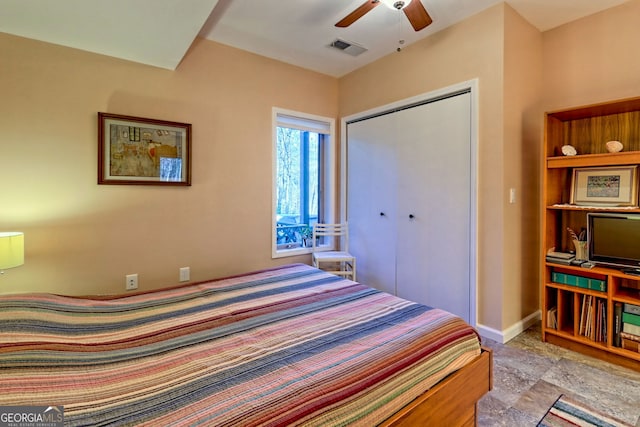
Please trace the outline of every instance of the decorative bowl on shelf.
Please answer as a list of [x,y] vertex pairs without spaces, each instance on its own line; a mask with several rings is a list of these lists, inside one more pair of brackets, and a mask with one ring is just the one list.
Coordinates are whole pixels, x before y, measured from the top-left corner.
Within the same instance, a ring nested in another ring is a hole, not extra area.
[[621,142],[612,140],[613,141],[609,141],[605,144],[608,151],[608,152],[613,153],[620,152],[623,148],[623,146]]

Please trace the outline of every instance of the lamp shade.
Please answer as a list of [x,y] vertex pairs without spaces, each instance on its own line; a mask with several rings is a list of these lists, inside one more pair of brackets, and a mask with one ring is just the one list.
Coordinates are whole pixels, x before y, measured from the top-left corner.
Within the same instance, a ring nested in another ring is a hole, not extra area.
[[16,267],[24,264],[24,234],[21,232],[0,232],[0,270]]

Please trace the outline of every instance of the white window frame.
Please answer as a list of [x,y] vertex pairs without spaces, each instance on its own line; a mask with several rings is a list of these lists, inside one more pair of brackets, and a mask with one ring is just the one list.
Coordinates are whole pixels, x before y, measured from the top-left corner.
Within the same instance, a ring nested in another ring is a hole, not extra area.
[[276,210],[277,198],[277,127],[281,126],[325,134],[329,140],[324,146],[324,154],[325,161],[322,173],[324,193],[320,196],[323,197],[323,214],[324,222],[329,223],[334,222],[336,195],[337,188],[336,181],[336,148],[335,119],[311,114],[273,107],[272,112],[272,206],[271,210],[272,220],[271,232],[272,252],[272,258],[278,258],[308,254],[311,253],[311,248],[278,249],[276,233],[277,217]]

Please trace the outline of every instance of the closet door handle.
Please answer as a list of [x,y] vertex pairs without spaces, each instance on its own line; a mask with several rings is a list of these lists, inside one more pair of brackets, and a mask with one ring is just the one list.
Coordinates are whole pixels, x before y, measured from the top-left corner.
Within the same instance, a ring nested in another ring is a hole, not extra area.
[[380,212],[380,216],[385,216],[385,213],[384,212]]
[[413,214],[409,214],[409,219],[414,219],[415,218]]

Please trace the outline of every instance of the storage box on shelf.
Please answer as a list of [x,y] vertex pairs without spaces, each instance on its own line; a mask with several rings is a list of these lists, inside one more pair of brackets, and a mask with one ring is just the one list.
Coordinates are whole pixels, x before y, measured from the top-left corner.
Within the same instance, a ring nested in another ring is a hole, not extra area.
[[[640,212],[638,208],[608,208],[570,205],[572,177],[575,168],[632,165],[640,165],[640,97],[630,99],[547,113],[545,119],[544,163],[543,168],[541,241],[544,253],[554,250],[568,252],[574,249],[568,229],[581,230],[587,227],[587,213],[601,210],[631,212]],[[640,306],[640,277],[625,274],[619,270],[597,266],[591,269],[547,262],[543,253],[542,260],[542,339],[581,352],[640,370],[640,354],[638,346],[623,340],[617,335],[615,308],[617,303]],[[621,153],[608,153],[604,143],[612,140],[621,141],[624,147]],[[578,154],[574,156],[562,156],[563,145],[571,145],[576,148]]]

